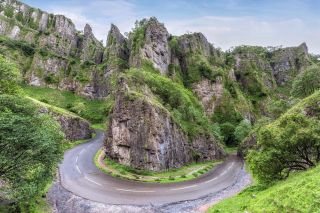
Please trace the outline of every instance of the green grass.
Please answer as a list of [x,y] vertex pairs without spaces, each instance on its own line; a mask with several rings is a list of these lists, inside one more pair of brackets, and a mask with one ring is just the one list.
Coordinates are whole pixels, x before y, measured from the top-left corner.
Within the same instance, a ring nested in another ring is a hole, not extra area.
[[262,186],[258,184],[248,188],[236,196],[225,200],[210,208],[208,212],[212,213],[215,212],[234,212],[232,213],[241,212],[319,212],[320,206],[320,166],[305,172],[297,173],[291,176],[286,180],[280,181],[268,188]]
[[38,87],[26,86],[24,84],[23,89],[26,95],[45,103],[61,108],[65,109],[74,113],[88,120],[93,123],[101,123],[105,122],[107,117],[106,106],[107,105],[106,100],[91,100],[78,96],[71,92],[67,91],[62,91],[55,89]]
[[142,170],[138,170],[118,163],[107,158],[104,159],[104,164],[105,162],[106,167],[101,166],[98,162],[98,159],[102,151],[103,150],[99,150],[94,158],[95,165],[101,170],[105,173],[113,176],[125,179],[142,181],[143,182],[150,182],[167,183],[180,182],[189,180],[194,179],[203,174],[213,169],[213,168],[222,161],[212,161],[197,163],[192,163],[182,167],[178,169],[172,169],[165,171],[161,172],[157,172]]

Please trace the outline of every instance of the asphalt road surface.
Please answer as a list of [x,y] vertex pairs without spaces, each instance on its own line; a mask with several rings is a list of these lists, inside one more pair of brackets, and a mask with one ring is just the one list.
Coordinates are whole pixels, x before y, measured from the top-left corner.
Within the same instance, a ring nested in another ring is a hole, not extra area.
[[79,145],[65,153],[63,162],[59,167],[61,183],[64,188],[81,197],[94,201],[107,204],[149,205],[150,204],[156,205],[167,204],[182,201],[198,199],[212,193],[218,192],[236,183],[238,174],[243,166],[243,161],[235,156],[231,156],[225,161],[217,166],[212,170],[196,179],[184,182],[167,184],[153,183],[146,183],[120,179],[107,175],[100,171],[94,164],[93,159],[97,151],[103,146],[104,133],[98,130],[96,138],[86,143]]

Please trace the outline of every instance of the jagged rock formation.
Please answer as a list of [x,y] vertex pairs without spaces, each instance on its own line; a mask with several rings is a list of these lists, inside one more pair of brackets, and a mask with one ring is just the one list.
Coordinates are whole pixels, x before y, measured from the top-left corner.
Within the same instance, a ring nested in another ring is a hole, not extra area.
[[104,62],[106,65],[106,73],[109,75],[114,72],[123,70],[124,69],[128,68],[129,52],[127,44],[127,41],[116,26],[112,24],[108,36],[107,44],[104,55]]
[[179,126],[172,118],[170,114],[165,108],[156,105],[146,99],[140,98],[132,99],[128,94],[129,88],[124,79],[121,79],[118,92],[107,135],[106,143],[106,151],[108,156],[122,164],[134,167],[140,169],[159,171],[171,168],[178,168],[190,162],[197,161],[220,159],[224,156],[222,149],[217,142],[212,136],[203,134],[189,140],[187,135],[182,130]]
[[[129,38],[131,44],[130,45],[131,52],[130,59],[130,66],[139,67],[143,64],[144,60],[150,61],[155,68],[159,70],[161,74],[166,75],[168,72],[168,67],[170,63],[171,55],[168,41],[169,37],[169,33],[163,24],[159,23],[156,18],[153,17],[148,20],[144,20],[140,22],[140,26],[138,27],[137,31],[132,33]],[[141,36],[143,40],[138,41]]]

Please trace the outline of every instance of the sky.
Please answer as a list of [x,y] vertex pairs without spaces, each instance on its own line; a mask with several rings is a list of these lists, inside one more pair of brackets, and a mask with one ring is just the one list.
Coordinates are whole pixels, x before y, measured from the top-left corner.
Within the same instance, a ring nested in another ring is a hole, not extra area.
[[160,22],[164,23],[170,33],[174,35],[180,35],[192,32],[202,32],[215,47],[219,47],[225,50],[235,46],[244,45],[275,46],[297,46],[303,42],[307,43],[310,52],[316,54],[320,54],[320,0],[45,0],[22,0],[22,2],[52,13],[65,15],[73,20],[78,30],[83,29],[86,23],[91,25],[96,36],[100,40],[106,40],[111,23],[117,25],[122,33],[130,31],[133,27],[136,20],[153,16],[157,17]]

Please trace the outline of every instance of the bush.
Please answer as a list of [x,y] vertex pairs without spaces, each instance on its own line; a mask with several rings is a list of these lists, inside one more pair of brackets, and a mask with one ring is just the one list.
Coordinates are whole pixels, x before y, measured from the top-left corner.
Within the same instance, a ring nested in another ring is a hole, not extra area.
[[24,199],[30,199],[36,196],[45,189],[48,181],[52,180],[56,167],[62,156],[62,145],[63,135],[60,131],[60,126],[53,119],[46,115],[42,115],[38,113],[37,108],[31,101],[22,97],[6,95],[0,95],[0,179],[8,183],[6,188],[1,188],[0,194],[6,194],[8,199],[20,201]]
[[249,164],[254,174],[260,180],[264,182],[270,182],[276,179],[282,179],[287,177],[293,171],[305,170],[316,165],[316,164],[320,162],[320,120],[297,113],[288,113],[281,117],[279,120],[260,129],[257,142],[258,146],[257,150],[252,150],[249,152],[248,159]]
[[27,56],[33,56],[35,52],[35,45],[33,44],[28,43],[24,41],[13,40],[3,36],[0,36],[0,44],[2,44],[8,46],[8,47],[16,50],[20,50]]
[[244,140],[248,135],[251,130],[251,126],[252,128],[250,121],[246,120],[242,120],[244,121],[241,121],[239,125],[235,128],[234,133],[235,138],[237,143],[238,144]]
[[175,177],[171,176],[169,176],[168,180],[175,180]]
[[320,89],[320,67],[316,66],[314,66],[310,68],[303,72],[295,78],[292,88],[291,93],[294,97],[304,98],[311,94],[315,91],[319,89]]
[[19,72],[15,65],[6,60],[3,56],[0,55],[0,95],[3,94],[15,94],[19,92],[18,82]]

